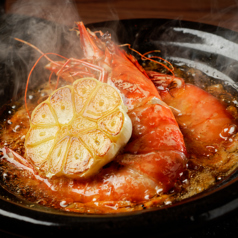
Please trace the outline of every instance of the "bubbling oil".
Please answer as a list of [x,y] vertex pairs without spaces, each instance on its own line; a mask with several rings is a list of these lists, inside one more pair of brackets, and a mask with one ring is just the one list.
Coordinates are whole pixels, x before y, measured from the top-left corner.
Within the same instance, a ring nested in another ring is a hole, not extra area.
[[[174,188],[170,190],[166,199],[161,199],[162,203],[158,206],[166,206],[197,194],[211,187],[224,178],[230,175],[238,166],[238,162],[234,163],[232,167],[228,168],[225,173],[218,170],[214,170],[204,164],[200,164],[196,162],[197,160],[191,157],[188,162],[187,167],[180,180],[178,180]],[[13,150],[22,156],[24,156],[25,152],[24,141],[25,143],[25,136],[30,126],[28,113],[26,111],[24,104],[24,98],[22,98],[16,102],[12,102],[3,106],[1,110],[0,123],[0,146],[1,148],[5,146]],[[185,66],[175,67],[175,75],[184,79],[186,83],[198,84],[193,75],[195,75],[200,78],[199,85],[197,85],[217,98],[225,105],[227,109],[237,121],[238,117],[238,93],[233,89],[228,87],[223,82],[210,77],[198,70]],[[48,97],[54,91],[54,82],[51,82],[51,86],[47,83],[44,84],[39,88],[28,93],[28,104],[27,104],[30,114],[37,105]],[[26,193],[19,196],[30,201],[38,202],[35,200],[31,200],[31,197],[27,196]],[[153,200],[139,207],[142,208],[153,206]],[[150,65],[144,65],[147,70],[155,69]],[[6,186],[6,181],[1,181],[2,187]],[[64,86],[65,82],[61,81],[59,86]]]

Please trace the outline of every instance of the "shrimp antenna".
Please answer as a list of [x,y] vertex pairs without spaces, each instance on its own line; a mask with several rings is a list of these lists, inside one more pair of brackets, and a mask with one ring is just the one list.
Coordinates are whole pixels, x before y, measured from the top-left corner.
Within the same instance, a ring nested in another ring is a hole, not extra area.
[[[149,57],[145,56],[147,55],[154,52],[160,52],[159,50],[155,50],[147,52],[143,54],[142,54],[136,50],[132,48],[130,44],[124,44],[119,46],[122,47],[126,46],[131,50],[138,54],[139,55],[140,55],[142,60],[149,60],[156,63],[157,64],[161,65],[165,68],[170,72],[171,72],[174,77],[174,68],[172,64],[168,61],[158,56],[153,56]],[[170,68],[164,64],[158,61],[152,59],[155,58],[156,58],[164,61],[169,64],[171,68]]]
[[[51,62],[57,65],[61,66],[61,64],[59,64],[48,57],[49,54],[58,56],[64,59],[68,60],[67,58],[58,54],[54,53],[44,53],[38,48],[30,43],[25,41],[18,38],[14,38],[14,39],[27,45],[31,47],[40,53],[41,55],[37,60],[31,69],[28,75],[25,91],[24,99],[25,101],[25,107],[28,114],[30,120],[30,113],[27,106],[27,95],[28,87],[31,75],[36,66],[41,59],[42,58],[44,57]],[[51,78],[51,74],[49,80],[49,82]]]

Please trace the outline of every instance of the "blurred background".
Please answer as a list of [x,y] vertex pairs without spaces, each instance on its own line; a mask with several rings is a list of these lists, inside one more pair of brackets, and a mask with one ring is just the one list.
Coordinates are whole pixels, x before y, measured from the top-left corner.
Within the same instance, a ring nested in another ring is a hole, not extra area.
[[121,19],[144,18],[155,18],[176,19],[200,22],[219,26],[228,28],[233,30],[238,31],[238,0],[185,0],[181,1],[175,0],[171,0],[167,1],[163,0],[93,0],[23,0],[4,0],[3,7],[6,13],[16,13],[31,16],[35,16],[60,23],[72,26],[72,22],[82,20],[85,24],[90,23]]

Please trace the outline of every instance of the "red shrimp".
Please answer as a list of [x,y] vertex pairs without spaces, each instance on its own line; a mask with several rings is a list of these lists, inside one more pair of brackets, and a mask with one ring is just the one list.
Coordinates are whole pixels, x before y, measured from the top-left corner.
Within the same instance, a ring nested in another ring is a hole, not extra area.
[[110,39],[110,35],[100,33],[100,37],[86,29],[82,22],[77,23],[80,34],[80,41],[84,54],[85,59],[71,59],[60,62],[51,61],[45,68],[57,73],[58,76],[70,81],[80,76],[87,75],[93,75],[102,81],[115,86],[121,94],[128,111],[133,127],[131,139],[120,154],[115,157],[113,161],[105,166],[94,176],[83,180],[64,177],[57,177],[47,178],[41,175],[34,165],[8,148],[3,149],[1,172],[5,188],[14,193],[34,202],[68,211],[94,213],[108,213],[129,211],[155,205],[161,205],[168,197],[167,193],[173,188],[182,175],[187,163],[187,155],[183,137],[171,110],[161,99],[157,90],[151,81],[128,59],[123,51]]
[[162,99],[165,103],[169,105],[172,110],[184,136],[188,152],[193,160],[198,164],[208,166],[220,172],[224,173],[235,168],[237,163],[236,155],[237,147],[237,122],[229,111],[227,110],[225,105],[214,96],[200,88],[194,85],[185,83],[183,79],[176,77],[155,72],[149,70],[148,74],[156,85]]

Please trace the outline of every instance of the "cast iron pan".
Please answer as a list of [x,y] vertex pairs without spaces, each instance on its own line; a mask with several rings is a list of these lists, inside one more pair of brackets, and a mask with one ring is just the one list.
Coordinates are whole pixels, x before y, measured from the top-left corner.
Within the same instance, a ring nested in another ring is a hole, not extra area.
[[[156,208],[129,213],[110,215],[97,215],[75,214],[57,211],[40,206],[31,207],[30,204],[14,197],[3,189],[0,189],[0,230],[10,234],[27,237],[58,236],[77,236],[94,235],[98,237],[140,236],[153,237],[158,236],[162,237],[188,230],[200,229],[203,224],[228,214],[238,208],[238,171],[235,171],[232,175],[224,179],[208,190],[191,198],[174,205],[162,209]],[[88,25],[92,30],[101,29],[104,33],[107,29],[118,43],[130,43],[132,47],[142,53],[156,49],[161,49],[161,56],[175,63],[188,65],[197,68],[218,81],[223,81],[228,91],[237,92],[238,73],[238,56],[233,52],[238,52],[238,33],[226,29],[204,24],[174,20],[152,19],[136,19],[134,20],[126,20],[106,22]],[[0,100],[2,105],[12,98],[16,98],[24,89],[28,70],[35,60],[33,50],[28,47],[26,51],[22,52],[22,47],[12,38],[17,37],[35,44],[45,52],[49,52],[53,42],[57,41],[61,47],[55,48],[67,57],[67,53],[72,49],[77,55],[77,38],[72,45],[72,34],[67,27],[59,26],[39,19],[22,17],[11,15],[1,17],[0,38],[0,85]],[[59,34],[54,38],[51,33],[44,36],[44,40],[36,40],[32,34],[32,29],[36,29],[35,36],[39,35],[39,29],[47,29]]]

